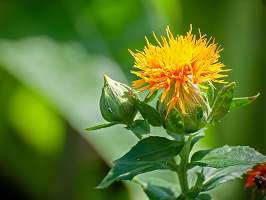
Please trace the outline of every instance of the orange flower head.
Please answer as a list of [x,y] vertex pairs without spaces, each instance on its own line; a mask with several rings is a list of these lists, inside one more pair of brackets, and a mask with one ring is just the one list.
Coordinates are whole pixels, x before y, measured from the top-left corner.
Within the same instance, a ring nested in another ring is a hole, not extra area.
[[183,87],[187,94],[191,91],[190,87],[197,84],[200,88],[209,88],[200,84],[207,82],[211,84],[214,82],[226,83],[222,80],[217,80],[217,79],[228,76],[219,73],[221,72],[230,71],[228,70],[223,70],[224,65],[217,60],[220,58],[219,52],[222,50],[214,42],[210,43],[211,39],[207,40],[206,37],[199,32],[200,38],[196,41],[196,35],[191,34],[192,30],[192,26],[190,26],[190,30],[186,36],[180,35],[174,38],[168,26],[166,30],[168,40],[164,37],[162,37],[162,45],[153,33],[155,38],[158,43],[158,46],[153,46],[146,37],[147,47],[145,47],[143,52],[138,51],[137,53],[130,52],[135,59],[135,63],[134,67],[140,69],[140,71],[130,71],[140,77],[141,79],[132,82],[134,88],[141,88],[136,91],[138,92],[150,89],[148,97],[152,95],[155,90],[164,89],[160,101],[164,100],[170,88],[171,83],[174,83],[175,94],[170,102],[168,113],[175,104],[178,103],[184,114],[186,112],[180,97],[180,91]]

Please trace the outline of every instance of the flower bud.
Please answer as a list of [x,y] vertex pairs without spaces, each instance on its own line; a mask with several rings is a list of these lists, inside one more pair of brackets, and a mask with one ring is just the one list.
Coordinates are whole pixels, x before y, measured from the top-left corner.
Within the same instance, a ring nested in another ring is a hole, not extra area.
[[[165,119],[164,123],[164,127],[170,131],[180,134],[185,134],[194,132],[202,128],[206,125],[208,117],[210,113],[210,109],[209,104],[205,101],[203,97],[203,93],[200,91],[198,87],[194,85],[189,82],[186,82],[186,89],[180,82],[180,85],[178,97],[176,97],[176,90],[175,85],[177,84],[173,81],[167,94],[164,100],[161,103],[160,99],[158,100],[157,107],[158,110]],[[183,124],[183,129],[180,129],[181,124],[180,120],[176,123],[180,123],[177,130],[177,125],[173,125],[173,119],[166,119],[169,117],[173,117],[172,115],[168,115],[172,108],[175,108],[178,112],[175,111],[175,113],[180,113],[183,121],[182,126]],[[178,101],[172,105],[171,104],[174,98],[178,98]],[[167,120],[171,120],[170,124]],[[171,105],[170,110],[169,109],[169,105]]]
[[100,107],[101,113],[104,119],[109,122],[113,122],[115,121],[120,122],[127,125],[132,123],[137,112],[138,111],[130,96],[131,95],[139,99],[138,94],[133,91],[131,91],[131,88],[124,84],[113,80],[107,76],[105,74],[104,77],[104,87],[103,87],[101,96],[100,101]]

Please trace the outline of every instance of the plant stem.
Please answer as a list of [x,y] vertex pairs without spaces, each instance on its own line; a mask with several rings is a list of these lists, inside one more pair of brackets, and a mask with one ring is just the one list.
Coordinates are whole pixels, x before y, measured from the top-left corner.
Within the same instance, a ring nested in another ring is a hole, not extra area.
[[189,157],[191,142],[191,138],[190,136],[186,142],[185,136],[182,136],[182,139],[185,143],[182,151],[180,155],[181,159],[181,161],[177,171],[182,192],[183,193],[189,192],[189,188],[187,176],[187,170],[188,170],[186,166],[189,161]]

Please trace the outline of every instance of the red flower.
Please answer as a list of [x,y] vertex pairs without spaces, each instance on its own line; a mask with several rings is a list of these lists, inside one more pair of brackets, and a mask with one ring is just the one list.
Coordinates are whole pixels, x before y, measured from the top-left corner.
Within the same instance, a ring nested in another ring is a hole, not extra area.
[[251,170],[253,171],[249,171],[248,170],[247,175],[249,175],[247,179],[246,178],[246,183],[244,187],[246,189],[248,187],[252,187],[250,186],[257,185],[253,188],[252,193],[252,199],[254,199],[255,195],[254,193],[256,189],[258,189],[262,191],[262,193],[263,195],[265,190],[266,176],[266,164],[259,164],[256,169]]

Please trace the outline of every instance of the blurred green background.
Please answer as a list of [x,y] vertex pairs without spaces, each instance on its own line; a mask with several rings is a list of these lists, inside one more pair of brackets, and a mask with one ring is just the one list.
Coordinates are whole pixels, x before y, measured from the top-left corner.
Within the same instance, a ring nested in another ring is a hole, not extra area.
[[[213,36],[224,49],[221,53],[220,61],[224,63],[227,69],[234,69],[225,80],[229,82],[237,81],[235,97],[252,96],[260,92],[260,96],[253,104],[232,111],[219,123],[209,126],[204,139],[197,145],[196,149],[219,147],[225,145],[248,145],[265,154],[265,8],[265,2],[261,0],[133,0],[48,0],[44,1],[30,0],[0,0],[0,199],[35,200],[91,200],[98,199],[121,200],[146,200],[147,198],[136,184],[119,182],[104,190],[94,190],[109,170],[110,161],[117,159],[130,149],[138,140],[121,125],[93,132],[85,132],[83,128],[103,123],[98,104],[103,83],[103,74],[128,85],[136,78],[130,71],[135,61],[127,50],[142,50],[146,43],[144,37],[146,35],[151,43],[156,44],[152,31],[158,36],[166,36],[165,28],[169,25],[173,34],[186,34],[191,23],[193,27],[193,33],[198,35],[198,28],[209,37]],[[244,180],[230,181],[211,192],[214,200],[232,199],[237,200],[250,199],[251,188],[243,190]],[[170,172],[153,172],[149,175],[166,177],[173,182],[177,178]],[[152,130],[155,135],[164,130],[156,128]],[[221,89],[222,84],[216,84],[217,90]],[[145,97],[145,92],[139,96]]]

